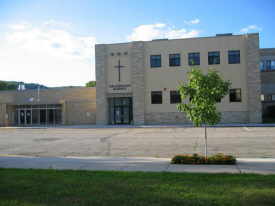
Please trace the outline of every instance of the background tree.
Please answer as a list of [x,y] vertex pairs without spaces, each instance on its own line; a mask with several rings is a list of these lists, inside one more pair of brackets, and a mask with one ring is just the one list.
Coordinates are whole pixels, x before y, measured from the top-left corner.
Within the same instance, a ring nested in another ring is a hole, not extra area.
[[188,73],[190,74],[188,84],[181,83],[178,87],[180,93],[182,98],[189,96],[191,100],[189,104],[179,103],[178,106],[178,110],[182,112],[187,112],[187,117],[193,122],[196,127],[201,126],[203,123],[205,130],[205,155],[207,158],[207,138],[206,125],[212,125],[218,124],[221,120],[221,115],[220,111],[216,108],[216,104],[217,100],[222,99],[228,92],[231,85],[231,81],[229,80],[226,81],[222,76],[218,74],[214,67],[205,75],[201,71],[199,68],[193,66]]
[[12,82],[0,81],[0,90],[17,90],[17,85],[16,84]]
[[96,81],[90,81],[88,82],[87,82],[85,86],[88,87],[95,87],[96,85]]

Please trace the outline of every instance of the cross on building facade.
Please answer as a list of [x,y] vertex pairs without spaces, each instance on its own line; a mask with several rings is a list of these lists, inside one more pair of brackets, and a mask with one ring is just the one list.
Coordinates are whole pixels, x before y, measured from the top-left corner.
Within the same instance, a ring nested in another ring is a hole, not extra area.
[[125,67],[120,65],[120,59],[118,62],[118,66],[114,66],[114,68],[119,68],[119,83],[120,81],[120,68]]

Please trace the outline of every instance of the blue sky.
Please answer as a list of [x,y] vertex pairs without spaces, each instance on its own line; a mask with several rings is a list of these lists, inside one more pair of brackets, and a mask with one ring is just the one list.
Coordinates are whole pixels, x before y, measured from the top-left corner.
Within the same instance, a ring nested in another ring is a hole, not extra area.
[[63,86],[68,85],[83,86],[90,80],[95,80],[94,55],[94,45],[104,43],[117,43],[138,40],[149,40],[159,38],[167,38],[171,39],[214,36],[220,33],[231,33],[236,34],[260,33],[260,48],[275,48],[275,29],[274,25],[275,15],[275,0],[258,1],[254,0],[235,0],[225,1],[221,0],[181,1],[163,1],[159,0],[145,1],[129,1],[71,0],[23,0],[0,0],[0,80],[39,83],[48,86]]

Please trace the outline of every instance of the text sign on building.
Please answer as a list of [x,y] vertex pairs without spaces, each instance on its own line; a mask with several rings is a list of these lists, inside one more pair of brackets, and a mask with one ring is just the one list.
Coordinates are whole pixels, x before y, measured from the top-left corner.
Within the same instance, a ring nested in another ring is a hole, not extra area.
[[109,85],[109,88],[113,88],[113,90],[127,90],[128,87],[131,87],[131,84],[122,84],[120,85]]

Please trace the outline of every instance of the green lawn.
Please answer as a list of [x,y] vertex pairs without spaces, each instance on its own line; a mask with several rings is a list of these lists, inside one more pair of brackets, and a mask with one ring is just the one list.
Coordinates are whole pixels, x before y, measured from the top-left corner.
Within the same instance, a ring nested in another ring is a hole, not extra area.
[[24,205],[28,206],[33,205],[93,205],[99,206],[106,205],[190,205],[275,205],[275,175],[235,174],[201,174],[179,173],[158,173],[126,172],[93,171],[53,170],[15,169],[4,169],[0,168],[0,205]]

